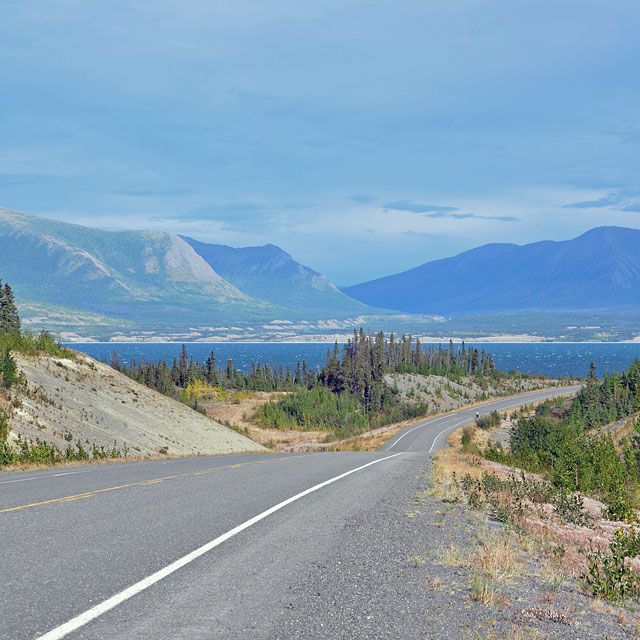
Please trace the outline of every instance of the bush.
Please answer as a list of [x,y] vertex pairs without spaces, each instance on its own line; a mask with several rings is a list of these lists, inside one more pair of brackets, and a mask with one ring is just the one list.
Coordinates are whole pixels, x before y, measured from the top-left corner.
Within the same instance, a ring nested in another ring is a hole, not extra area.
[[39,440],[33,441],[18,436],[16,448],[5,442],[0,443],[0,466],[19,463],[54,464],[65,462],[99,460],[111,458],[128,458],[129,451],[126,442],[120,450],[115,441],[110,449],[93,442],[88,451],[79,441],[73,448],[70,444],[63,450],[54,444]]
[[581,496],[571,495],[558,491],[549,483],[529,479],[523,474],[518,478],[513,472],[508,479],[504,480],[492,473],[484,472],[480,480],[474,480],[469,473],[462,478],[461,487],[467,498],[470,505],[474,508],[486,507],[491,515],[498,520],[515,525],[527,514],[532,504],[553,503],[556,516],[563,522],[586,525],[591,521],[589,515],[582,510],[583,504]]
[[462,447],[465,452],[470,452],[475,438],[475,428],[471,425],[467,425],[463,428],[463,432],[461,438],[461,443]]
[[495,410],[489,414],[485,416],[480,417],[476,419],[476,425],[480,428],[487,430],[499,426],[501,423],[501,417]]
[[6,333],[0,335],[0,350],[6,351],[8,349],[28,355],[36,355],[41,352],[58,357],[62,357],[70,359],[75,359],[75,355],[71,350],[61,346],[61,345],[49,331],[43,331],[37,334],[27,332],[18,335]]
[[593,595],[607,599],[616,601],[628,596],[638,597],[640,593],[640,577],[631,569],[628,559],[638,556],[640,552],[640,530],[634,528],[629,531],[622,529],[616,531],[614,540],[610,545],[608,553],[599,551],[587,551],[588,566],[587,573],[582,576]]
[[5,443],[7,440],[9,432],[8,417],[6,413],[2,407],[0,407],[0,445]]
[[276,401],[267,402],[256,411],[254,418],[267,428],[308,430],[315,429],[324,429],[332,432],[341,438],[353,437],[371,429],[407,419],[423,416],[427,413],[427,406],[421,403],[410,404],[398,402],[392,398],[385,401],[380,411],[367,411],[358,397],[347,391],[337,394],[322,385],[309,389],[299,390]]

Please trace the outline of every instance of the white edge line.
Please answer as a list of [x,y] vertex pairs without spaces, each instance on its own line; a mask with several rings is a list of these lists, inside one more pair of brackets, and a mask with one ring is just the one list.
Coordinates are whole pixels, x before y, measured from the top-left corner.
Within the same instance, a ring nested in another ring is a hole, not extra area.
[[30,481],[43,480],[48,479],[54,477],[58,477],[86,473],[91,472],[87,470],[81,470],[83,471],[66,472],[62,473],[50,474],[40,476],[24,478],[17,479],[11,480],[4,480],[0,481],[0,484],[6,484]]
[[214,548],[277,511],[307,495],[350,475],[370,466],[400,455],[405,452],[400,452],[368,463],[332,478],[305,490],[281,502],[248,520],[149,576],[118,593],[65,623],[38,637],[38,640],[59,640],[139,593],[150,587],[191,562],[202,556]]
[[431,453],[439,437],[449,430],[452,430],[464,424],[468,423],[471,419],[467,419],[463,421],[450,426],[446,428],[436,435],[428,452]]

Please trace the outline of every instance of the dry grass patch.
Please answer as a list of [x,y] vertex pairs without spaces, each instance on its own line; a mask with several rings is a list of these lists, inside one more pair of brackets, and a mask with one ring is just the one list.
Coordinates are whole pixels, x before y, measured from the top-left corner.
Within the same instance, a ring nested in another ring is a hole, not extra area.
[[543,561],[541,572],[541,576],[545,582],[550,592],[557,592],[565,585],[567,578],[567,573],[562,564],[562,561],[556,557],[546,557]]
[[455,544],[451,544],[446,547],[438,551],[438,558],[445,566],[454,567],[460,567],[468,565],[468,560],[466,560],[461,550]]
[[537,630],[514,625],[508,632],[502,632],[498,631],[493,627],[487,630],[477,630],[471,633],[474,635],[467,636],[468,640],[541,640],[543,637]]
[[484,576],[476,573],[473,577],[471,599],[482,604],[494,604],[495,590],[493,583]]
[[431,468],[428,476],[431,487],[430,492],[431,496],[444,502],[458,502],[463,496],[457,480],[468,473],[477,478],[481,477],[481,469],[471,455],[460,454],[450,448],[439,452],[433,459]]
[[498,582],[508,580],[521,573],[523,569],[522,563],[516,550],[509,536],[503,533],[494,532],[492,533],[484,533],[479,536],[479,550],[471,556],[471,566],[481,575]]

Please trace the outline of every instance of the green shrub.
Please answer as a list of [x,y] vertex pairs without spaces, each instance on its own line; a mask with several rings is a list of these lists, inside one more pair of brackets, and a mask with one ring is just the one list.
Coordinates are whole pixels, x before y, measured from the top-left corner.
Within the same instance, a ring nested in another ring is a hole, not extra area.
[[588,569],[583,578],[594,596],[616,601],[628,596],[636,597],[640,596],[640,577],[631,568],[628,559],[636,557],[640,554],[640,530],[636,528],[628,530],[622,528],[615,532],[615,537],[609,548],[609,552],[587,551]]
[[461,438],[461,443],[462,447],[465,452],[470,452],[473,447],[475,436],[475,428],[471,425],[467,425],[463,428],[463,432]]
[[0,350],[4,351],[7,349],[28,355],[36,355],[42,352],[58,357],[62,357],[70,359],[75,359],[75,354],[70,350],[62,346],[49,331],[43,331],[37,334],[27,332],[17,335],[8,333],[0,334]]
[[7,414],[1,406],[0,408],[0,444],[4,444],[7,440],[9,432],[8,418]]
[[487,430],[499,426],[501,423],[501,417],[495,410],[489,414],[476,419],[476,423],[478,427]]
[[6,442],[0,443],[0,466],[20,463],[57,464],[63,462],[71,462],[97,460],[112,458],[128,458],[129,450],[125,442],[122,448],[118,447],[116,442],[109,448],[93,443],[88,450],[79,441],[73,448],[70,444],[65,449],[61,449],[55,444],[39,440],[33,441],[18,436],[15,448]]

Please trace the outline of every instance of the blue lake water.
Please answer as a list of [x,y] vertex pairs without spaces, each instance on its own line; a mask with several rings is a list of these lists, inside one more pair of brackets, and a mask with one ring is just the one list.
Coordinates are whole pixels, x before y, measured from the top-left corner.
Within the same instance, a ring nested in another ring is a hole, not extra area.
[[[586,376],[591,361],[595,362],[599,376],[605,371],[623,370],[635,359],[640,357],[640,343],[469,343],[492,354],[498,368],[505,371],[517,370],[521,372],[545,374],[553,377],[566,376]],[[309,368],[319,368],[325,363],[327,349],[333,345],[324,343],[186,343],[187,353],[201,363],[214,351],[218,366],[225,366],[229,358],[237,369],[246,370],[252,362],[273,362],[277,367],[289,365],[294,368],[298,360],[306,360]],[[181,345],[173,343],[75,343],[68,346],[99,360],[109,361],[115,348],[122,364],[127,364],[133,359],[151,361],[165,360],[170,364],[180,353]]]

